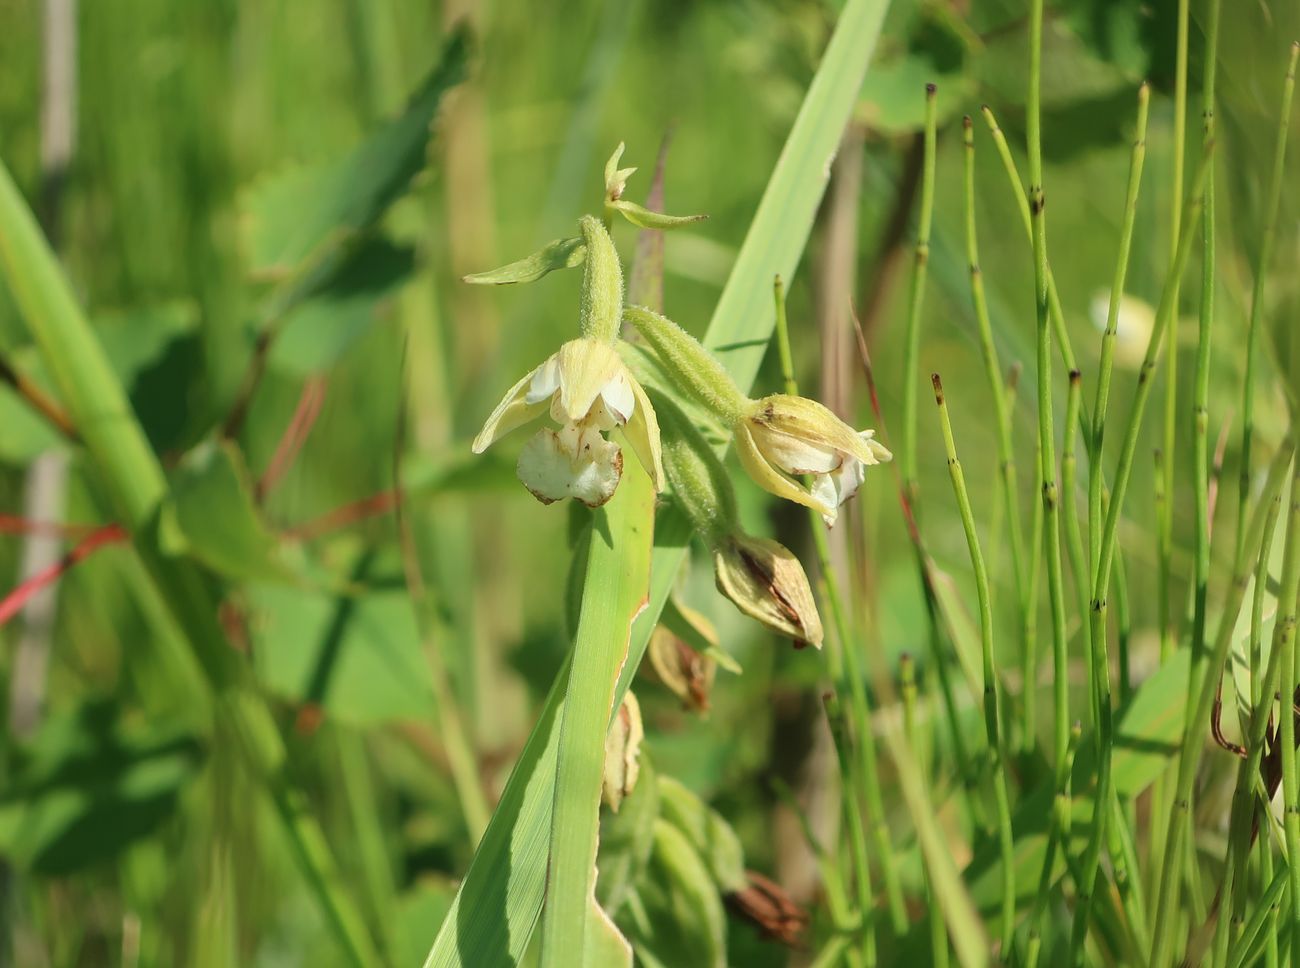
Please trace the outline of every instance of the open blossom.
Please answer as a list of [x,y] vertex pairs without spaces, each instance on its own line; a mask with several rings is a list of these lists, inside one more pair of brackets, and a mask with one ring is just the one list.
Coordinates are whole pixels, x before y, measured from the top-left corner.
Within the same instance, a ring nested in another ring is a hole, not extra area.
[[489,417],[473,444],[473,452],[480,453],[501,437],[548,411],[560,429],[541,428],[522,450],[516,470],[522,483],[545,504],[571,497],[595,508],[610,500],[622,476],[623,456],[619,446],[604,435],[621,426],[631,447],[659,491],[663,486],[657,418],[641,386],[633,377],[610,342],[584,337],[564,343],[559,350],[512,387]]
[[[834,525],[839,507],[854,495],[863,481],[866,467],[892,459],[892,454],[874,438],[874,430],[855,431],[824,406],[812,400],[780,394],[755,400],[735,426],[736,449],[742,465],[758,484],[770,493],[819,510],[828,525]],[[811,474],[811,487],[807,489],[799,479]]]

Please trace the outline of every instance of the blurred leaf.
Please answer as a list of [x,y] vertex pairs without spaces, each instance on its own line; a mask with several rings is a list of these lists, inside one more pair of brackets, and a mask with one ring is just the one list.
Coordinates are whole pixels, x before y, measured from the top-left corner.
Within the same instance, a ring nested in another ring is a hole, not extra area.
[[286,276],[309,260],[317,261],[325,249],[338,246],[353,234],[373,224],[394,200],[404,193],[412,179],[424,167],[431,125],[446,91],[464,78],[469,45],[468,30],[462,26],[453,32],[444,46],[438,62],[399,116],[380,127],[344,157],[332,163],[295,170],[256,184],[245,201],[250,265],[257,275],[274,278]]
[[318,704],[328,714],[353,724],[374,724],[428,716],[433,699],[412,605],[404,589],[345,595],[275,584],[260,584],[248,590],[255,670],[260,681],[268,688],[293,702]]
[[656,774],[650,757],[642,753],[641,774],[633,793],[625,799],[618,813],[606,811],[602,815],[596,896],[607,912],[617,915],[648,859],[653,844],[654,822],[659,817],[659,797]]
[[926,84],[936,84],[936,112],[940,123],[958,113],[969,100],[975,88],[975,81],[966,71],[967,43],[950,21],[933,18],[927,15],[922,18],[906,49],[889,56],[884,54],[874,62],[866,76],[855,113],[858,120],[877,132],[889,135],[906,134],[920,131],[924,122],[926,107]]
[[670,776],[660,776],[659,781],[660,815],[684,834],[701,856],[718,886],[725,894],[742,890],[749,886],[745,871],[743,849],[737,836],[725,819],[680,782]]
[[932,579],[937,601],[971,695],[978,699],[982,693],[981,648],[979,633],[972,616],[951,575],[938,568],[931,559],[926,563]]
[[182,729],[155,722],[128,726],[120,720],[112,703],[90,704],[47,719],[29,746],[17,750],[16,764],[0,802],[0,851],[16,864],[45,875],[65,875],[111,858],[131,843],[154,832],[173,815],[180,790],[196,773],[202,753],[196,738]]
[[534,282],[551,272],[560,269],[577,267],[586,260],[586,248],[581,236],[552,241],[537,252],[523,259],[492,270],[463,276],[463,281],[470,284],[489,285],[504,285]]
[[1150,5],[1140,0],[1066,0],[1057,7],[1064,14],[1063,19],[1100,60],[1117,65],[1133,78],[1139,79],[1148,76],[1150,59],[1143,37],[1146,24],[1155,17]]
[[440,925],[450,909],[455,895],[455,883],[422,879],[398,899],[395,921],[395,944],[394,965],[417,965],[427,949],[429,933]]
[[644,950],[660,963],[675,968],[721,968],[726,965],[726,918],[716,885],[706,864],[688,838],[677,828],[663,819],[655,821],[652,850],[643,876],[637,884],[637,896],[644,916],[620,919],[633,939],[639,954]]
[[410,277],[415,265],[413,250],[380,237],[366,241],[341,264],[323,287],[299,304],[285,318],[269,355],[270,364],[283,372],[304,376],[327,369],[335,364],[379,316],[385,299]]
[[[140,375],[159,360],[174,341],[196,332],[198,320],[195,306],[184,301],[97,315],[94,320],[96,331],[111,365],[125,387],[132,388]],[[0,454],[0,461],[26,465],[42,452],[67,448],[67,442],[6,385],[0,386]],[[25,346],[9,352],[5,356],[21,373],[54,397],[53,386],[34,346]]]
[[186,456],[172,478],[169,500],[164,509],[161,530],[162,545],[171,554],[189,554],[224,576],[241,579],[285,578],[288,572],[276,558],[277,540],[265,525],[254,502],[243,457],[232,441],[205,443]]
[[97,315],[93,319],[97,335],[114,370],[126,387],[131,388],[141,373],[159,361],[172,343],[198,331],[198,306],[187,302],[174,302]]

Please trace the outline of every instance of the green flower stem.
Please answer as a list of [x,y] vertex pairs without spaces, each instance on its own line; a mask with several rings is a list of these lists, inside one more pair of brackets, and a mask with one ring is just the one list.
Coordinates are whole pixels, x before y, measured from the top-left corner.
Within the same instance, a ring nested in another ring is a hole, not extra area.
[[266,788],[284,825],[288,841],[328,925],[351,965],[375,965],[379,960],[358,907],[344,889],[323,834],[286,777],[284,744],[269,709],[247,686],[247,664],[227,643],[203,575],[190,562],[165,556],[157,546],[157,511],[166,495],[166,478],[102,349],[36,223],[4,166],[0,163],[0,262],[11,290],[90,457],[98,481],[123,524],[131,531],[137,551],[151,580],[150,587],[190,643],[212,693],[214,714],[228,722],[246,767]]
[[1015,880],[1014,843],[1011,823],[1009,783],[1005,767],[1005,749],[1000,730],[999,687],[993,648],[993,620],[987,572],[960,463],[958,459],[950,421],[939,375],[934,373],[932,379],[952,484],[962,522],[975,579],[979,607],[983,673],[983,706],[990,771],[996,808],[998,835],[1002,866],[1001,945],[1000,957],[1005,960],[1011,957],[1015,926]]
[[724,466],[702,433],[669,396],[652,387],[647,387],[646,391],[653,405],[661,431],[662,464],[675,499],[711,550],[739,528],[734,488]]
[[583,337],[611,343],[618,338],[622,315],[623,293],[623,274],[618,254],[608,230],[599,219],[585,214],[579,222],[587,253],[584,263],[580,302],[580,332]]
[[1247,338],[1247,351],[1242,403],[1241,464],[1238,499],[1238,537],[1236,555],[1238,560],[1245,554],[1244,539],[1251,478],[1251,461],[1254,431],[1254,399],[1259,340],[1259,325],[1264,306],[1264,285],[1276,234],[1277,216],[1281,206],[1281,192],[1285,169],[1286,152],[1300,41],[1291,44],[1288,66],[1283,87],[1272,170],[1263,210],[1265,222],[1257,255]]
[[624,309],[623,318],[630,322],[655,351],[661,364],[676,384],[715,414],[729,428],[744,416],[749,401],[720,362],[692,336],[670,319],[643,307],[629,306]]
[[[832,561],[825,528],[819,512],[809,508],[810,526],[843,660],[842,681],[847,680],[854,724],[861,747],[861,792],[870,818],[871,834],[881,867],[892,930],[900,937],[907,931],[908,920],[899,874],[893,856],[892,837],[887,822],[881,790],[875,737],[871,722],[871,709],[854,639],[850,634],[836,573]],[[784,367],[792,363],[783,282],[776,276],[774,284],[776,338],[782,363],[785,389],[790,396],[798,396],[798,387],[792,370]],[[864,921],[868,920],[869,911],[863,911]]]
[[[1203,746],[1203,732],[1211,711],[1219,670],[1223,667],[1247,584],[1243,571],[1234,573],[1222,613],[1209,668],[1215,675],[1206,675],[1198,685],[1195,704],[1189,708],[1177,768],[1177,784],[1161,876],[1151,963],[1154,968],[1164,968],[1172,955],[1174,914],[1179,881],[1178,867],[1184,860],[1184,836],[1190,821],[1190,798]],[[1292,668],[1279,658],[1287,652],[1289,639],[1295,638],[1294,617],[1297,589],[1300,585],[1300,492],[1293,481],[1283,567],[1278,600],[1290,612],[1278,616],[1275,625],[1273,649],[1264,678],[1264,695],[1270,695],[1284,668],[1289,680]],[[1295,451],[1290,441],[1274,459],[1265,488],[1251,518],[1248,540],[1250,547],[1261,547],[1270,504],[1280,495],[1286,469]],[[1253,711],[1247,741],[1248,758],[1242,767],[1253,778],[1257,773],[1270,703],[1262,703]]]
[[1030,10],[1030,47],[1027,116],[1029,163],[1028,207],[1031,213],[1037,333],[1037,384],[1039,460],[1049,595],[1053,633],[1055,721],[1054,759],[1058,772],[1063,769],[1068,745],[1068,664],[1066,619],[1061,556],[1059,514],[1052,412],[1052,375],[1047,246],[1042,169],[1040,112],[1043,0],[1032,0]]
[[936,157],[936,86],[928,83],[926,90],[923,166],[913,272],[909,284],[908,302],[903,363],[903,414],[902,445],[899,459],[905,494],[915,507],[917,492],[916,440],[917,434],[917,397],[922,306],[928,265],[930,235],[933,209]]
[[[858,793],[863,784],[861,769],[851,755],[851,741],[848,735],[847,717],[835,693],[828,693],[824,699],[825,710],[840,770],[843,807],[849,836],[850,854],[854,868],[860,924],[860,946],[857,953],[864,965],[874,968],[877,962],[875,927],[872,896],[873,892],[866,840]],[[838,659],[831,663],[828,656],[828,664],[834,664],[839,670],[839,676],[831,675],[841,682],[843,677],[843,663]],[[842,649],[844,644],[837,644],[836,649]]]
[[[1082,397],[1081,374],[1077,371],[1070,371],[1069,376],[1061,462],[1061,520],[1076,593],[1076,611],[1079,616],[1087,615],[1090,590],[1090,575],[1076,508],[1078,415]],[[1082,637],[1087,665],[1091,711],[1094,724],[1099,720],[1098,692],[1095,680],[1096,665],[1093,659],[1093,646],[1088,625],[1084,623]]]
[[1024,541],[1018,496],[1009,407],[1000,364],[992,333],[979,257],[975,210],[974,164],[975,154],[972,119],[968,116],[963,119],[965,154],[964,178],[965,194],[965,231],[972,300],[976,317],[983,360],[993,403],[998,443],[999,489],[1009,533],[1013,576],[1017,590],[1022,655],[1034,649],[1029,634],[1032,621],[1030,615],[1036,604],[1029,598],[1029,587],[1024,560]]

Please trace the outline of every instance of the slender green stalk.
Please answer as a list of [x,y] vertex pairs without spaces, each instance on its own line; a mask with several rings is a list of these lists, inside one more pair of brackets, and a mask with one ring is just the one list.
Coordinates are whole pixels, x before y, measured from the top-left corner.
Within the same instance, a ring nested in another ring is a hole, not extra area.
[[[900,937],[907,931],[908,919],[897,866],[894,862],[891,832],[888,827],[880,781],[875,736],[871,724],[871,710],[854,640],[850,635],[837,576],[832,563],[826,531],[819,512],[809,508],[810,525],[844,662],[843,677],[847,682],[855,727],[861,747],[860,787],[870,819],[872,839],[880,862],[892,929]],[[786,392],[797,396],[798,389],[792,366],[783,284],[778,276],[774,282],[774,296],[776,300],[776,332]],[[864,922],[869,912],[863,910]]]
[[[935,968],[947,968],[949,961],[949,946],[941,899],[931,884],[929,868],[922,864],[922,876],[927,906],[930,931],[931,965]],[[919,758],[922,750],[916,726],[916,713],[917,691],[915,662],[909,653],[904,653],[900,658],[900,690],[903,706],[904,735],[909,745]],[[917,771],[923,790],[929,786],[926,771],[923,767]]]
[[1028,968],[1035,968],[1041,947],[1042,925],[1047,903],[1051,890],[1056,851],[1064,844],[1063,853],[1068,853],[1072,817],[1071,780],[1074,760],[1082,730],[1080,722],[1076,722],[1071,729],[1064,770],[1059,772],[1064,778],[1054,796],[1051,820],[1038,887],[1029,918],[1029,934],[1027,943],[1026,962]]
[[[1023,681],[1021,753],[1028,755],[1036,747],[1037,715],[1038,664],[1037,629],[1039,590],[1041,584],[1044,513],[1042,501],[1034,501],[1029,541],[1027,548],[1029,555],[1029,573],[1027,597],[1031,605],[1025,645],[1021,656]],[[1035,493],[1041,493],[1041,461],[1037,458],[1038,443],[1034,463]],[[1053,715],[1064,715],[1069,711],[1057,708]]]
[[1251,475],[1251,462],[1254,431],[1254,404],[1260,321],[1263,312],[1265,280],[1274,242],[1283,181],[1292,102],[1294,94],[1297,60],[1300,55],[1300,41],[1291,44],[1288,66],[1284,82],[1273,159],[1273,167],[1264,204],[1264,224],[1257,256],[1247,337],[1247,352],[1242,401],[1242,429],[1238,502],[1238,536],[1236,554],[1238,559],[1245,554],[1244,541]]
[[[1061,519],[1065,540],[1066,551],[1074,577],[1077,614],[1081,616],[1087,615],[1091,580],[1077,512],[1077,503],[1075,499],[1077,480],[1077,423],[1082,393],[1081,374],[1076,370],[1069,373],[1061,463]],[[1096,689],[1093,680],[1096,665],[1092,660],[1092,645],[1086,622],[1082,634],[1089,675],[1089,689],[1093,720],[1097,721]]]
[[1028,635],[1034,603],[1029,597],[1029,587],[1024,560],[1023,532],[1019,505],[1009,406],[1000,363],[993,338],[979,257],[975,210],[975,150],[972,119],[967,115],[963,120],[964,147],[965,232],[972,301],[977,322],[980,345],[994,410],[998,445],[999,491],[1009,532],[1013,578],[1017,589],[1021,647],[1026,652],[1032,648]]
[[1123,297],[1146,149],[1146,135],[1149,110],[1149,85],[1144,83],[1139,87],[1136,129],[1130,161],[1129,177],[1115,269],[1111,287],[1106,325],[1101,344],[1097,389],[1089,451],[1090,456],[1088,489],[1089,503],[1088,523],[1090,559],[1093,569],[1092,584],[1095,585],[1095,571],[1099,559],[1102,527],[1102,479],[1105,427],[1120,307]]
[[[1019,171],[1004,134],[991,110],[987,105],[982,105],[981,111],[992,136],[1005,172],[1017,200],[1027,238],[1033,242],[1033,223],[1032,198],[1026,193]],[[1053,338],[1057,341],[1062,362],[1067,371],[1075,370],[1077,366],[1054,277],[1049,266],[1046,273],[1047,297]],[[1031,151],[1031,188],[1033,180],[1033,159]]]
[[[1198,688],[1194,705],[1188,710],[1177,770],[1177,783],[1161,877],[1151,963],[1156,968],[1165,968],[1172,954],[1174,909],[1178,883],[1178,867],[1184,860],[1184,835],[1190,823],[1190,798],[1203,746],[1202,733],[1212,708],[1217,682],[1217,671],[1222,668],[1245,592],[1245,575],[1239,570],[1233,577],[1222,613],[1208,670],[1216,674],[1205,676]],[[1277,681],[1284,664],[1278,658],[1287,650],[1286,639],[1294,636],[1294,613],[1297,588],[1300,584],[1300,501],[1293,482],[1279,603],[1279,607],[1290,609],[1290,616],[1280,614],[1275,627],[1273,648],[1265,678],[1265,695],[1269,694],[1269,684]],[[1261,547],[1269,505],[1280,494],[1286,469],[1295,449],[1289,441],[1274,459],[1263,494],[1252,515],[1248,539],[1250,547]],[[1253,712],[1247,745],[1248,757],[1242,769],[1256,776],[1267,717],[1264,703]]]
[[863,964],[869,968],[877,963],[877,951],[872,896],[872,884],[859,796],[857,792],[862,786],[861,770],[851,755],[851,741],[848,735],[847,719],[837,696],[829,692],[823,702],[839,765],[844,813],[849,835],[850,855],[854,866],[858,908],[860,947],[857,952]]
[[[1273,947],[1273,963],[1276,964],[1276,935],[1269,925],[1269,919],[1283,900],[1288,900],[1289,883],[1287,871],[1278,871],[1276,875],[1264,878],[1266,886],[1258,899],[1259,903],[1242,933],[1240,941],[1233,951],[1228,962],[1228,968],[1238,968],[1253,963],[1258,956],[1257,942],[1262,932],[1267,944]],[[1260,842],[1267,843],[1267,838],[1262,837]]]
[[929,254],[929,244],[934,198],[936,126],[936,86],[929,83],[926,87],[926,101],[924,131],[925,146],[913,273],[910,281],[903,367],[903,421],[900,465],[905,493],[915,506],[917,494],[916,437],[921,315]]
[[996,806],[998,834],[1002,866],[1002,928],[1000,957],[1007,960],[1011,956],[1015,925],[1015,887],[1014,846],[1010,812],[1010,795],[1005,763],[1005,748],[1001,737],[998,682],[993,646],[993,620],[987,572],[960,463],[957,456],[951,425],[939,375],[934,373],[932,379],[952,484],[962,522],[975,579],[979,608],[983,671],[983,703],[990,772]]
[[[1228,912],[1220,916],[1220,946],[1227,946],[1244,921],[1248,889],[1248,864],[1252,828],[1259,818],[1255,793],[1255,775],[1242,768],[1238,774],[1229,829],[1229,851],[1221,891],[1222,903],[1228,906]],[[1252,597],[1248,650],[1250,675],[1250,704],[1251,714],[1264,703],[1261,662],[1262,644],[1263,605],[1277,517],[1281,511],[1280,491],[1268,505],[1262,538],[1254,574],[1255,585]],[[1240,547],[1245,544],[1244,528]],[[1260,840],[1267,847],[1267,836]],[[1243,730],[1249,733],[1249,721]]]
[[[1300,777],[1297,773],[1296,750],[1296,718],[1291,708],[1297,679],[1296,618],[1296,600],[1297,584],[1293,575],[1290,585],[1284,581],[1279,599],[1279,608],[1287,607],[1289,614],[1279,614],[1277,621],[1285,627],[1282,643],[1281,707],[1279,711],[1285,839],[1287,851],[1286,859],[1292,903],[1290,907],[1291,952],[1300,951],[1300,903],[1295,903],[1300,897]],[[1297,491],[1300,486],[1294,478],[1292,484],[1292,506],[1298,506]],[[1285,562],[1282,575],[1288,578]]]
[[1051,340],[1047,249],[1040,120],[1043,0],[1030,0],[1030,47],[1027,110],[1027,131],[1029,162],[1028,206],[1031,214],[1037,335],[1037,381],[1039,464],[1042,485],[1041,496],[1044,512],[1044,537],[1053,632],[1055,721],[1054,760],[1058,770],[1057,787],[1061,786],[1060,772],[1064,767],[1070,737],[1065,725],[1068,720],[1069,680],[1065,602],[1062,568],[1053,420]]

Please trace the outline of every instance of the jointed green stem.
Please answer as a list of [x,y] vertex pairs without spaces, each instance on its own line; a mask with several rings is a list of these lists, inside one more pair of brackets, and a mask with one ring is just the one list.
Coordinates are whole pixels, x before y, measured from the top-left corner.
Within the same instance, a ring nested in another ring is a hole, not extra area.
[[[908,921],[897,867],[894,862],[891,836],[887,824],[880,784],[875,736],[871,724],[871,711],[854,639],[850,636],[837,576],[832,563],[825,529],[819,512],[809,508],[810,524],[843,661],[841,685],[847,682],[855,729],[861,748],[860,788],[870,819],[871,834],[881,866],[892,929],[899,937],[906,932]],[[783,286],[778,277],[773,284],[776,303],[776,331],[786,392],[797,396],[798,388],[793,372]],[[869,910],[861,912],[865,922],[869,921]]]
[[900,465],[905,495],[915,505],[917,492],[916,438],[918,373],[920,345],[920,323],[929,254],[929,242],[934,198],[936,126],[936,87],[930,83],[926,88],[926,106],[924,130],[925,143],[914,268],[910,282],[903,368],[903,423]]
[[[1206,674],[1198,684],[1195,701],[1189,708],[1177,769],[1177,783],[1161,877],[1151,963],[1156,968],[1164,968],[1172,955],[1174,907],[1179,880],[1177,871],[1184,858],[1184,835],[1190,822],[1190,799],[1203,745],[1203,735],[1212,708],[1219,670],[1223,667],[1247,584],[1245,572],[1237,571],[1229,588]],[[1289,609],[1289,616],[1280,613],[1275,628],[1273,650],[1264,679],[1265,695],[1279,679],[1283,665],[1279,658],[1287,649],[1286,639],[1294,637],[1294,612],[1297,588],[1300,582],[1300,496],[1293,483],[1279,602],[1281,608]],[[1248,539],[1250,547],[1260,547],[1269,506],[1278,496],[1295,447],[1288,441],[1275,458],[1263,493],[1252,516]],[[1253,712],[1247,744],[1248,758],[1241,767],[1252,777],[1257,774],[1269,703],[1262,703]],[[1284,720],[1287,704],[1284,700]]]
[[998,835],[1002,867],[1001,958],[1008,959],[1011,954],[1015,925],[1015,887],[1014,846],[1011,822],[1009,785],[1005,764],[1005,750],[1000,731],[999,685],[993,648],[993,620],[987,572],[961,467],[956,452],[951,425],[939,375],[935,373],[932,378],[952,484],[962,522],[975,579],[979,606],[983,676],[983,707],[991,778],[996,806]]
[[[1035,968],[1041,945],[1042,921],[1051,890],[1056,851],[1062,844],[1069,845],[1071,822],[1071,779],[1075,755],[1081,734],[1081,724],[1077,722],[1071,728],[1064,769],[1059,772],[1063,780],[1057,788],[1054,798],[1051,821],[1038,888],[1029,919],[1029,935],[1027,944],[1026,963],[1029,968]],[[1068,854],[1068,845],[1062,852]]]
[[[931,885],[929,869],[923,865],[922,874],[927,903],[930,932],[931,964],[936,968],[947,968],[949,961],[949,947],[941,898]],[[920,757],[922,748],[916,726],[916,708],[917,692],[915,662],[909,653],[904,653],[900,658],[900,691],[903,704],[904,734],[909,747]],[[917,771],[923,785],[928,786],[927,770],[923,767]]]

